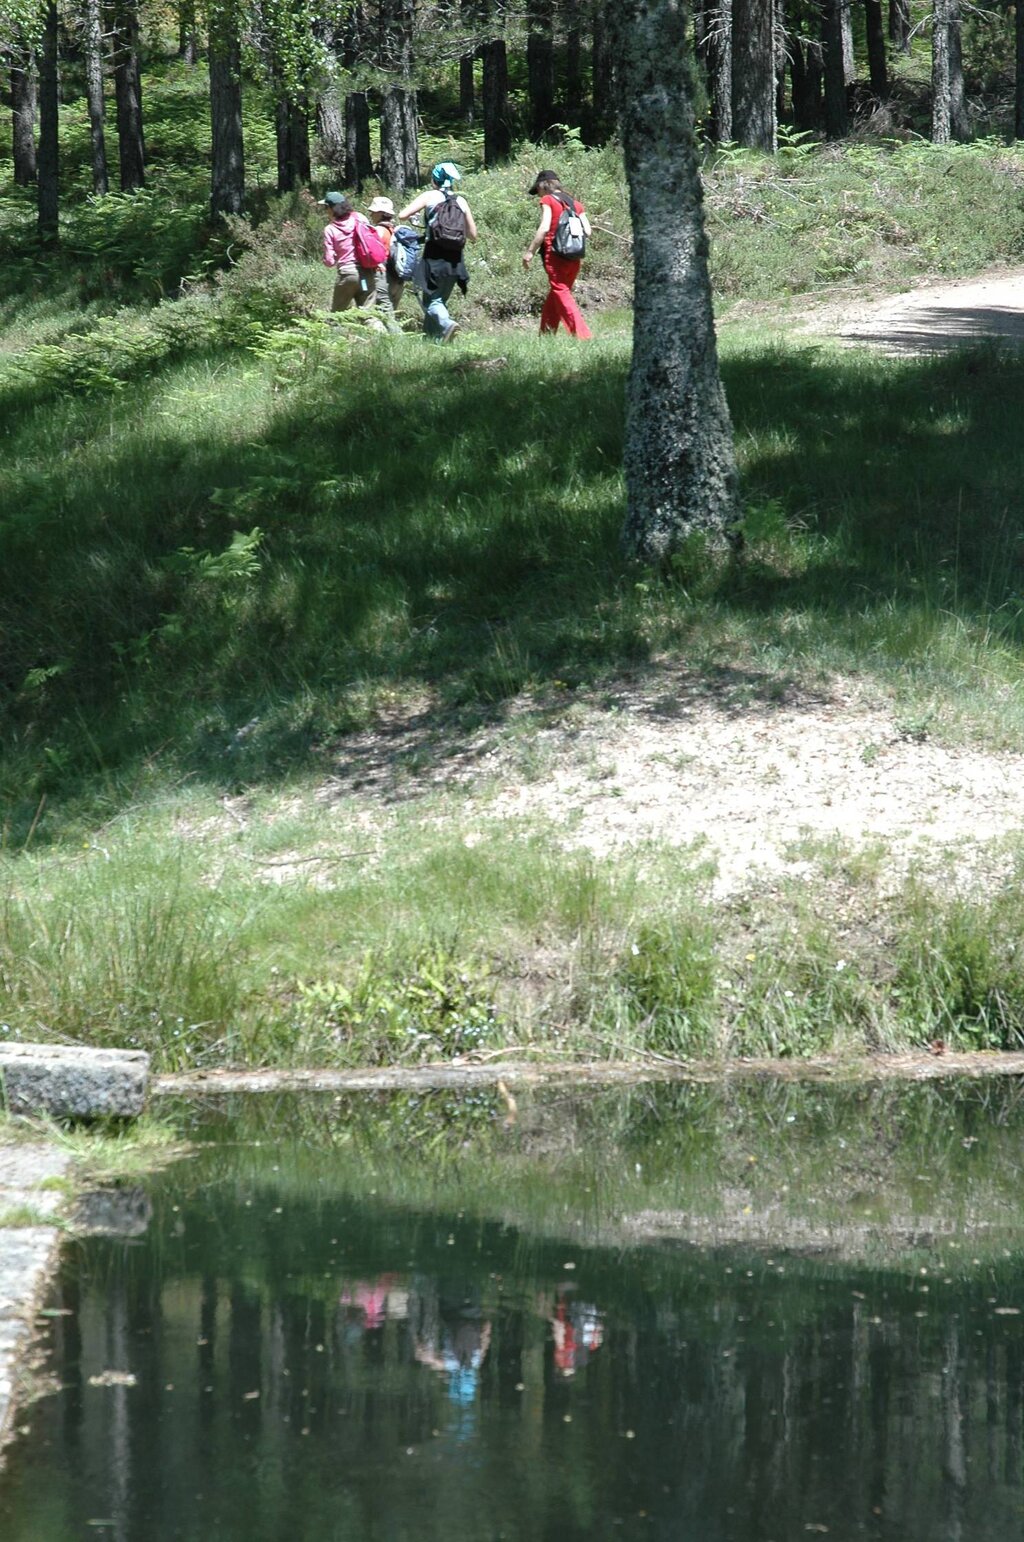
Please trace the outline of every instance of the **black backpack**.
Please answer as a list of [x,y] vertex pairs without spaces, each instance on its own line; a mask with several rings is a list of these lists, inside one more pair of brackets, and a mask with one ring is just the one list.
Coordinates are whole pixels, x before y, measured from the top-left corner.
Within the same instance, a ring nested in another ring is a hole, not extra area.
[[575,209],[575,202],[570,197],[567,202],[563,197],[563,207],[552,240],[551,249],[553,253],[567,260],[580,260],[586,253],[586,238],[582,219]]
[[456,195],[444,190],[442,203],[437,204],[428,216],[428,243],[432,249],[440,249],[442,255],[457,257],[461,255],[467,239],[467,228],[465,212],[459,203]]

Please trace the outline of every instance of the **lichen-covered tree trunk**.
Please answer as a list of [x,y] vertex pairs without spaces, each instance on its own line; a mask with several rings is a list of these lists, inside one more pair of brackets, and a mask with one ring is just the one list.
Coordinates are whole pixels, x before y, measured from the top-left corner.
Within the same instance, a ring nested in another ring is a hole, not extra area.
[[345,143],[345,164],[344,181],[346,186],[361,190],[364,182],[372,176],[373,170],[371,143],[369,101],[365,92],[351,92],[346,95],[344,103]]
[[55,245],[59,238],[59,144],[58,17],[56,0],[49,0],[44,13],[44,28],[39,70],[39,92],[40,124],[38,158],[38,183],[37,226],[42,242]]
[[952,139],[966,139],[969,133],[965,103],[960,32],[960,14],[958,0],[934,0],[932,24],[932,140],[936,143],[947,143]]
[[662,563],[698,531],[717,545],[733,538],[737,517],[737,482],[731,423],[720,378],[711,299],[701,185],[693,127],[685,9],[680,0],[618,0],[613,9],[619,103],[633,227],[635,272],[633,355],[627,394],[625,461],[628,507],[622,538],[625,551],[646,561]]
[[342,103],[337,81],[332,74],[317,95],[315,113],[317,141],[319,158],[331,171],[333,181],[345,176],[345,133]]
[[35,126],[37,106],[37,81],[35,60],[27,49],[24,63],[10,68],[10,82],[12,113],[12,150],[15,183],[20,186],[28,186],[35,182],[37,173]]
[[776,145],[774,0],[732,0],[732,134],[738,143],[748,148],[774,153]]
[[385,185],[394,189],[404,190],[417,186],[419,180],[417,108],[415,91],[392,85],[382,92],[380,123],[380,176]]
[[85,0],[83,15],[83,53],[87,109],[89,118],[93,187],[94,194],[107,194],[109,183],[105,138],[105,119],[102,28],[100,0]]

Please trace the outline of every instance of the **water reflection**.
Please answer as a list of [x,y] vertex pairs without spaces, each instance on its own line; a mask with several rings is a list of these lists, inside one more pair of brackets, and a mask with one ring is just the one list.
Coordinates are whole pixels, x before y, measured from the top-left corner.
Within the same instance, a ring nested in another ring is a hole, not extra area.
[[[810,1534],[904,1542],[1002,1542],[1021,1533],[1024,1392],[1024,1258],[1008,1195],[1024,1123],[1012,1096],[988,1106],[930,1093],[917,1105],[872,1104],[855,1164],[874,1213],[890,1219],[893,1243],[879,1221],[870,1248],[855,1224],[865,1199],[828,1211],[836,1162],[813,1165],[813,1148],[853,1136],[842,1101],[801,1109],[802,1137],[757,1100],[721,1114],[739,1144],[732,1152],[722,1123],[703,1132],[715,1169],[689,1166],[709,1104],[619,1105],[523,1108],[513,1148],[496,1115],[470,1139],[461,1110],[450,1147],[401,1154],[350,1107],[316,1148],[298,1107],[254,1127],[235,1109],[217,1144],[149,1184],[152,1218],[146,1236],[91,1238],[70,1248],[56,1301],[51,1362],[63,1391],[37,1404],[0,1487],[0,1525],[5,1542],[58,1542],[87,1535],[259,1542],[281,1539],[571,1539],[637,1536],[684,1542],[787,1542]],[[742,1213],[777,1203],[786,1172],[791,1233],[750,1239]],[[659,1215],[660,1231],[634,1226],[639,1213]],[[557,1163],[537,1161],[560,1140]],[[757,1124],[776,1135],[754,1143]]]

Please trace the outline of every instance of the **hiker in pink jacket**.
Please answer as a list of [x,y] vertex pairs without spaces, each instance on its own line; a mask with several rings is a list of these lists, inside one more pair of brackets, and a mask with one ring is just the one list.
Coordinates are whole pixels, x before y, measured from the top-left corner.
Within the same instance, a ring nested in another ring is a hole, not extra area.
[[338,192],[330,191],[320,202],[330,210],[331,218],[324,231],[324,264],[335,271],[335,282],[331,306],[331,312],[344,311],[354,304],[359,308],[369,309],[375,306],[376,272],[372,269],[361,269],[357,266],[355,252],[355,230],[357,223],[370,224],[363,215],[355,211],[345,196]]

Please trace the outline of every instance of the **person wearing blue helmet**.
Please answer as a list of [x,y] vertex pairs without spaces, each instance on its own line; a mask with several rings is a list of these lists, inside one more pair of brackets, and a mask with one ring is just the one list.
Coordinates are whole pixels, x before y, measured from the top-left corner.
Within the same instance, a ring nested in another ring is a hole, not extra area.
[[398,213],[399,221],[411,220],[423,212],[425,225],[425,241],[413,281],[420,293],[424,314],[424,330],[427,337],[440,342],[450,342],[460,328],[447,311],[448,301],[456,285],[465,296],[469,281],[464,258],[465,242],[477,240],[477,230],[469,204],[454,188],[462,173],[454,163],[442,162],[434,166],[431,173],[431,185]]

